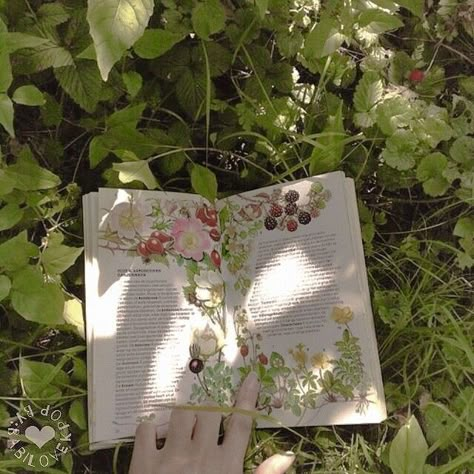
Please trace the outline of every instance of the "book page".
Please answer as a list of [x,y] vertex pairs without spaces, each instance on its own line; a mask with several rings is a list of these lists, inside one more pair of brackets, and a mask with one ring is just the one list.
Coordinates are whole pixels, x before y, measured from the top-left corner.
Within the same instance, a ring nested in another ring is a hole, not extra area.
[[[87,311],[88,335],[92,342],[90,355],[92,370],[90,397],[91,444],[133,436],[138,422],[146,419],[164,426],[168,419],[171,405],[185,402],[193,398],[193,383],[195,374],[200,372],[202,360],[217,353],[222,346],[225,336],[225,315],[223,310],[224,286],[220,270],[219,239],[220,235],[216,211],[204,199],[193,195],[157,192],[101,189],[96,200],[96,221],[88,226],[95,226],[95,242],[88,243],[97,247],[87,254],[88,264],[87,284],[89,289]],[[88,218],[95,218],[92,211]]]
[[[354,216],[355,196],[353,188],[347,187],[343,173],[339,172],[245,193],[222,200],[219,204],[223,233],[222,238],[223,273],[227,284],[226,304],[228,317],[233,319],[234,347],[228,342],[228,353],[233,355],[233,371],[244,375],[251,369],[259,373],[262,385],[258,408],[264,414],[271,415],[287,426],[343,424],[379,422],[385,418],[385,406],[367,285],[363,284],[365,269],[361,247],[358,217]],[[258,426],[272,426],[272,423],[260,422]]]

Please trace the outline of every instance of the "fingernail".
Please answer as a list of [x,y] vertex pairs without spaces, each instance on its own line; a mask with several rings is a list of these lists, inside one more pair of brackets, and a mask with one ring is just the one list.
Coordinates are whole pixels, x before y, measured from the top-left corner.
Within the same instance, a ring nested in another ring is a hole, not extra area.
[[247,386],[249,390],[259,390],[260,387],[260,383],[257,376],[255,372],[250,372],[246,378],[245,383]]
[[291,457],[295,457],[295,453],[294,453],[291,451],[287,451],[284,453],[282,453],[286,456]]

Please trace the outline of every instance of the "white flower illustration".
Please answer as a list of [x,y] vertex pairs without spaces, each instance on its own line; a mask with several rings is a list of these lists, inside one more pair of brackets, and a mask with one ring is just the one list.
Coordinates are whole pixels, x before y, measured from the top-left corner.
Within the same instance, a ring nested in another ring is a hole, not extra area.
[[205,306],[209,308],[214,308],[219,306],[222,302],[224,298],[224,283],[221,274],[212,270],[208,270],[195,275],[194,280],[197,286],[196,289],[196,298]]
[[152,218],[148,216],[152,213],[152,208],[150,204],[145,202],[132,202],[123,202],[115,205],[109,214],[109,218],[108,222],[112,231],[116,231],[120,238],[124,238],[133,239],[138,234],[140,235],[147,232],[150,228],[153,222]]

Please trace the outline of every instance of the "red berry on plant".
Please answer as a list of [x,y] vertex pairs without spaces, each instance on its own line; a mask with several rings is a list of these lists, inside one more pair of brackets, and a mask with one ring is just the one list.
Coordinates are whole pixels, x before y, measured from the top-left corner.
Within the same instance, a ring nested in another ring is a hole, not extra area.
[[216,267],[220,267],[221,263],[221,257],[218,251],[214,250],[213,250],[210,255],[211,260]]
[[425,76],[425,72],[419,69],[415,69],[411,71],[409,76],[409,80],[413,82],[420,82],[424,80]]
[[293,232],[297,229],[298,225],[297,221],[293,219],[289,219],[287,223],[287,227],[288,231]]
[[210,226],[211,227],[215,227],[217,224],[217,214],[216,210],[205,205],[202,207],[197,209],[195,214],[197,219],[201,220],[201,222]]
[[161,241],[155,238],[149,238],[145,245],[149,252],[162,255],[165,251],[164,247]]
[[216,242],[220,240],[220,232],[215,228],[213,228],[209,233],[210,236],[212,240],[216,241]]
[[240,353],[242,357],[247,357],[249,353],[249,347],[245,344],[240,347]]
[[271,216],[276,218],[281,216],[283,213],[283,208],[281,205],[277,204],[273,204],[270,209],[269,213]]
[[142,242],[137,246],[136,250],[139,255],[145,258],[149,256],[151,252],[148,249],[145,243],[143,242]]
[[266,355],[262,353],[261,352],[258,356],[258,358],[259,362],[263,365],[267,365],[268,363],[268,359]]

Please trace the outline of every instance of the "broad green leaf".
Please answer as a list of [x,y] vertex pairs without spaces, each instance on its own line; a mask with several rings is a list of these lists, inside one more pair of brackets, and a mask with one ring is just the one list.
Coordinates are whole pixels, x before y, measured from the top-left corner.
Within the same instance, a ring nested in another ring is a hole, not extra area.
[[460,442],[463,436],[463,432],[462,428],[454,416],[450,416],[448,408],[439,402],[437,405],[429,404],[424,410],[425,427],[427,440],[431,443],[440,442],[440,449],[445,449],[451,445]]
[[474,236],[474,218],[470,217],[463,217],[458,220],[453,231],[453,235],[463,238],[466,237],[470,237]]
[[262,20],[265,16],[268,9],[268,6],[269,0],[256,0],[256,5],[259,12],[259,15]]
[[69,411],[69,418],[82,430],[87,430],[87,424],[85,408],[84,403],[82,399],[75,399],[71,404]]
[[335,116],[329,116],[327,124],[322,133],[324,134],[317,142],[323,147],[315,147],[312,152],[310,164],[310,174],[313,175],[324,173],[335,170],[339,167],[343,155],[344,147],[345,133],[342,116],[342,101]]
[[94,137],[91,141],[89,145],[89,159],[90,165],[92,169],[96,167],[108,154],[110,151],[106,144],[106,142],[103,137],[104,136],[99,135],[99,136]]
[[54,188],[60,184],[60,178],[48,170],[40,167],[34,159],[26,155],[22,155],[18,159],[16,164],[9,166],[6,170],[8,177],[15,181],[15,188],[25,191],[29,191]]
[[9,295],[11,287],[11,282],[9,278],[8,277],[4,275],[0,275],[0,302],[6,298]]
[[73,265],[82,252],[83,248],[70,247],[61,243],[61,239],[49,238],[47,248],[41,253],[41,262],[46,273],[50,275],[60,275]]
[[62,291],[57,283],[45,283],[42,273],[37,267],[29,266],[14,274],[11,293],[11,303],[15,311],[27,320],[42,324],[51,325],[64,323],[63,317],[64,303],[64,296]]
[[134,71],[130,71],[122,74],[122,79],[125,85],[128,94],[133,98],[136,96],[141,89],[143,84],[143,80],[142,76],[138,73]]
[[376,120],[377,124],[383,133],[388,136],[393,134],[399,128],[407,127],[412,119],[414,118],[414,112],[409,101],[402,97],[394,97],[380,103],[376,109]]
[[462,94],[472,98],[474,97],[474,76],[465,76],[467,77],[463,77],[458,80],[459,86],[462,93]]
[[154,0],[88,0],[87,18],[90,28],[90,33],[94,41],[99,69],[103,80],[107,81],[110,72],[115,63],[120,60],[124,52],[133,45],[143,34],[153,12]]
[[383,84],[378,74],[373,71],[368,71],[363,76],[357,85],[354,97],[354,103],[355,109],[359,112],[367,112],[373,108],[381,99],[383,95]]
[[26,231],[24,231],[14,237],[0,244],[0,269],[10,272],[18,270],[26,266],[32,257],[37,257],[39,253],[38,247],[35,245],[27,241],[27,235]]
[[371,33],[380,34],[385,32],[391,30],[397,29],[403,26],[403,22],[396,16],[392,14],[379,9],[369,9],[362,12],[359,17],[359,26],[363,28],[367,27],[367,28]]
[[6,48],[9,53],[13,53],[19,49],[30,48],[35,48],[48,42],[48,39],[43,37],[35,36],[29,34],[17,32],[10,32],[6,33],[0,33],[0,44],[4,42]]
[[0,209],[0,232],[11,228],[14,226],[22,219],[24,212],[16,203],[9,203]]
[[14,137],[15,135],[13,124],[13,117],[14,115],[13,104],[10,98],[6,94],[0,93],[0,123],[10,135],[10,136]]
[[[185,69],[178,81],[176,85],[176,94],[180,105],[193,120],[204,114],[204,103],[206,96],[206,86],[207,80],[205,74],[201,73],[196,74],[190,69]],[[214,87],[211,83],[211,100],[214,96]]]
[[396,84],[402,84],[407,79],[409,75],[411,70],[415,68],[416,61],[409,56],[405,51],[397,51],[393,56],[390,62],[389,75],[389,81]]
[[205,0],[199,3],[192,9],[192,23],[194,30],[200,38],[208,40],[210,36],[223,30],[225,26],[226,18],[225,10],[219,0]]
[[151,171],[147,160],[142,160],[138,161],[133,161],[121,163],[113,163],[113,169],[119,173],[119,180],[124,183],[128,183],[134,181],[139,181],[145,184],[148,189],[155,189],[158,184],[155,177]]
[[400,170],[407,170],[411,168],[415,165],[415,153],[418,143],[417,137],[410,131],[402,129],[399,129],[391,136],[386,140],[386,148],[382,151],[382,156],[387,164],[391,167]]
[[135,53],[140,57],[146,59],[154,59],[164,54],[183,39],[183,35],[168,30],[160,29],[148,29],[136,43],[134,47]]
[[115,112],[109,116],[107,118],[106,122],[107,128],[121,127],[125,127],[135,129],[137,125],[143,114],[146,104],[141,102],[140,104],[132,106],[128,106]]
[[56,366],[52,364],[37,361],[23,357],[20,357],[19,374],[25,394],[29,397],[34,398],[58,398],[61,394],[62,390],[69,382],[69,378],[60,366]]
[[40,28],[45,28],[54,27],[58,25],[62,24],[69,20],[70,17],[65,8],[62,4],[58,2],[52,3],[46,3],[40,6],[37,12],[37,19],[39,23]]
[[462,136],[457,138],[451,146],[449,153],[450,155],[456,162],[464,164],[474,164],[474,138],[469,136]]
[[0,196],[6,195],[10,193],[14,188],[15,182],[13,179],[8,176],[4,169],[0,169]]
[[45,99],[42,92],[36,87],[32,85],[28,85],[26,86],[22,86],[15,90],[12,97],[13,101],[18,104],[30,106],[41,106],[45,104]]
[[423,472],[423,468],[428,452],[428,447],[422,431],[415,416],[413,414],[406,424],[399,431],[391,443],[389,454],[389,464],[394,474],[419,474]]
[[72,65],[55,69],[54,73],[59,83],[66,93],[82,108],[87,112],[91,113],[95,111],[97,105],[101,97],[102,82],[97,68],[95,62],[84,60],[78,60]]
[[64,309],[63,317],[65,322],[70,325],[74,327],[76,333],[85,340],[85,328],[84,323],[82,303],[78,299],[74,298],[65,302]]
[[396,0],[396,3],[402,7],[407,9],[408,10],[416,16],[422,19],[423,18],[424,8],[424,0]]
[[[13,79],[11,67],[10,57],[7,48],[0,44],[0,93],[7,92],[11,84]],[[1,35],[0,40],[1,42]]]
[[191,183],[194,190],[199,194],[207,199],[212,202],[216,199],[218,186],[216,177],[214,173],[209,169],[199,164],[195,164],[192,168],[191,173]]
[[424,157],[420,162],[417,168],[417,177],[423,184],[423,188],[426,194],[434,197],[442,195],[446,192],[450,184],[447,179],[442,176],[442,172],[447,168],[448,161],[446,156],[439,152],[436,152]]
[[308,35],[305,42],[304,54],[305,58],[309,60],[313,58],[321,58],[329,55],[333,53],[341,46],[345,39],[344,35],[340,33],[340,25],[336,19],[330,18],[323,18],[313,29]]
[[23,73],[28,74],[42,71],[50,67],[57,68],[74,65],[74,61],[70,52],[62,46],[56,43],[49,38],[46,42],[34,48],[23,49],[16,54],[20,64],[19,70]]

